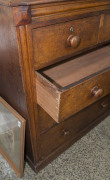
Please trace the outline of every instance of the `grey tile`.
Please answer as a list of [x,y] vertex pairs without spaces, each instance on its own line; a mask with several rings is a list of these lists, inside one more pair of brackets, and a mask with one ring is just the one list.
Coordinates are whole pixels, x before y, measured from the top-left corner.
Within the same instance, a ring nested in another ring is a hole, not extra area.
[[[108,117],[96,127],[81,139],[78,141],[66,151],[62,154],[55,160],[45,168],[37,174],[34,173],[27,163],[26,163],[25,167],[24,176],[22,180],[71,180],[110,180],[110,117]],[[2,157],[0,155],[0,180],[20,180]]]

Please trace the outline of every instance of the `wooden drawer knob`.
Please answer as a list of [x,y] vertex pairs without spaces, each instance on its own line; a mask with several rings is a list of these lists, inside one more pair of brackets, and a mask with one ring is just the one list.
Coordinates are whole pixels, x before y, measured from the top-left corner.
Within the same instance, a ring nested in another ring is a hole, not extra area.
[[70,135],[70,131],[66,130],[63,130],[64,137],[65,136],[69,136]]
[[96,98],[98,98],[103,95],[103,89],[99,88],[97,86],[95,87],[91,90],[92,95]]
[[69,46],[75,48],[77,48],[79,46],[80,42],[80,38],[81,37],[77,36],[70,35],[67,40],[68,47]]
[[109,105],[106,103],[101,103],[101,106],[103,109],[107,107]]

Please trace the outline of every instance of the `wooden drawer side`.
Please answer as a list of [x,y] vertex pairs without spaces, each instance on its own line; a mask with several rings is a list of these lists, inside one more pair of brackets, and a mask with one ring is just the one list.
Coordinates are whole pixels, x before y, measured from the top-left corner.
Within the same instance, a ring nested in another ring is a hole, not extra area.
[[41,108],[42,106],[44,110],[45,108],[45,111],[57,121],[58,118],[59,120],[59,115],[58,111],[60,104],[60,95],[58,91],[57,87],[56,87],[50,82],[45,78],[43,76],[43,80],[42,77],[40,74],[37,74],[36,82],[37,90],[37,103],[40,104]]

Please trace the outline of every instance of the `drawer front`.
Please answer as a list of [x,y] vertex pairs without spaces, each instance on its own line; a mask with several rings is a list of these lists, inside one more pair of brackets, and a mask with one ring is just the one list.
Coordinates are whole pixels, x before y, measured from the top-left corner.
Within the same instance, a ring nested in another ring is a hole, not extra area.
[[99,38],[99,43],[110,40],[110,14],[102,14],[100,24]]
[[76,138],[81,132],[82,131],[94,121],[95,121],[96,118],[103,114],[108,110],[110,110],[110,95],[102,99],[96,103],[85,109],[79,113],[65,121],[61,123],[56,125],[56,126],[52,128],[47,132],[41,135],[41,149],[42,157],[44,157],[48,155],[58,147],[61,145],[62,145],[68,141],[74,139],[72,138]]
[[99,16],[93,16],[95,17],[90,17],[82,19],[67,22],[48,26],[35,29],[32,30],[33,54],[34,62],[36,70],[37,69],[39,69],[55,62],[58,62],[62,57],[62,59],[65,57],[70,56],[75,53],[75,52],[88,47],[96,44],[97,42],[99,26],[100,18]]
[[89,105],[95,102],[101,98],[109,94],[110,92],[110,85],[109,87],[110,79],[110,70],[108,70],[104,72],[89,79],[80,84],[76,85],[76,86],[71,88],[63,93],[62,94],[60,104],[60,117],[59,119],[63,120],[71,115],[76,113]]

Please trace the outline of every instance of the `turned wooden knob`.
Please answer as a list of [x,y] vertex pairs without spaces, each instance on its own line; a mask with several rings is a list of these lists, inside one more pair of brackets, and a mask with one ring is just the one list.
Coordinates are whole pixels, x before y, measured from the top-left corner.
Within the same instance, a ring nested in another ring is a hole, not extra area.
[[70,135],[70,131],[64,130],[63,131],[64,136],[66,136]]
[[104,108],[105,108],[109,105],[106,103],[101,103],[101,107]]
[[75,48],[77,48],[79,46],[80,42],[80,38],[81,37],[77,36],[70,35],[67,40],[68,47],[69,46]]
[[92,95],[96,98],[98,98],[103,95],[103,89],[99,88],[97,86],[95,87],[91,90]]

